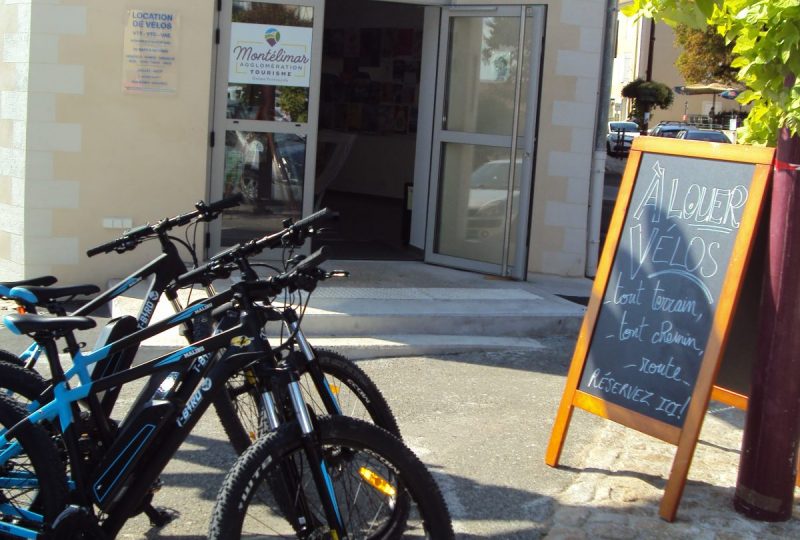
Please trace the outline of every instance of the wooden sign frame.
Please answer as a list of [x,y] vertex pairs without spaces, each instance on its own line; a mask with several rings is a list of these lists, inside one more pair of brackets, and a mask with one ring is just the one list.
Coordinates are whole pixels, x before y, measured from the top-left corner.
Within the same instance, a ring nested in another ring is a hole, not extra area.
[[[674,520],[722,357],[755,236],[772,167],[774,149],[770,148],[676,140],[657,137],[640,137],[635,139],[628,159],[586,312],[582,323],[566,381],[566,385],[546,453],[545,460],[548,465],[557,467],[574,408],[578,408],[678,446],[659,511],[660,516],[667,521]],[[722,286],[721,293],[683,426],[677,427],[579,390],[592,339],[622,235],[643,154],[686,157],[755,165],[747,200]],[[741,407],[743,396],[723,388],[714,388],[714,397]]]

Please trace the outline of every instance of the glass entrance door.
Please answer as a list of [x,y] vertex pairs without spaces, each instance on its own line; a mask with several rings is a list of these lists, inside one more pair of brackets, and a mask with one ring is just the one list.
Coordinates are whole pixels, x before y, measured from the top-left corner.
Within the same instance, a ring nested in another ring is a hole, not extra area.
[[425,261],[476,271],[525,279],[534,147],[534,132],[538,94],[544,8],[523,6],[505,7],[486,6],[443,9],[440,37],[439,79],[434,116],[434,146],[432,160],[432,195],[430,199]]
[[211,247],[213,251],[279,230],[284,219],[297,218],[312,211],[313,199],[314,157],[316,153],[316,130],[318,110],[324,0],[255,1],[229,0],[222,3],[215,95],[214,138],[211,193],[212,200],[240,193],[246,198],[243,206],[224,213],[211,229]]

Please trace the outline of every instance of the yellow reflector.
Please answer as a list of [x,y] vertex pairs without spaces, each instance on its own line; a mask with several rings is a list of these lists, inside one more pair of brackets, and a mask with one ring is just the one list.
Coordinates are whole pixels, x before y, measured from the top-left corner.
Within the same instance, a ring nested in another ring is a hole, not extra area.
[[329,385],[331,391],[334,396],[338,396],[338,395],[340,391],[340,387],[337,385]]
[[388,482],[379,475],[371,471],[364,467],[360,467],[359,472],[360,476],[370,485],[382,493],[390,497],[393,497],[397,494],[395,488]]
[[256,440],[256,433],[251,431],[250,433],[249,431],[249,436],[252,442]]

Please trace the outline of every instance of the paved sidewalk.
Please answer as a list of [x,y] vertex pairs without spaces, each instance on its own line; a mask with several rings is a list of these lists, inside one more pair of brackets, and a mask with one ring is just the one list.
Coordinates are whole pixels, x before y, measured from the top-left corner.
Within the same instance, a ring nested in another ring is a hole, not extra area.
[[[544,454],[561,395],[574,341],[570,338],[546,338],[533,350],[482,351],[362,360],[360,364],[383,390],[397,417],[407,443],[431,469],[445,494],[459,538],[534,539],[630,539],[675,538],[720,540],[778,538],[800,538],[800,508],[789,522],[772,524],[749,520],[736,513],[731,505],[736,479],[744,413],[713,403],[702,432],[676,521],[670,524],[658,518],[658,509],[676,447],[578,410],[574,415],[558,470],[544,465]],[[132,519],[123,530],[119,538],[188,540],[205,538],[210,512],[219,486],[234,457],[212,410],[203,419],[162,475],[164,487],[156,496],[155,505],[173,508],[181,517],[160,530],[152,530],[143,516]],[[0,329],[0,346],[18,351],[24,341]]]
[[800,510],[795,503],[794,517],[786,523],[768,523],[751,520],[736,512],[732,505],[739,463],[744,412],[712,402],[695,454],[675,522],[669,523],[658,518],[658,510],[672,463],[676,447],[607,421],[597,430],[595,438],[577,463],[562,461],[564,468],[580,472],[575,481],[557,497],[557,505],[546,539],[576,539],[602,538],[632,540],[637,539],[707,539],[711,540],[800,538]]

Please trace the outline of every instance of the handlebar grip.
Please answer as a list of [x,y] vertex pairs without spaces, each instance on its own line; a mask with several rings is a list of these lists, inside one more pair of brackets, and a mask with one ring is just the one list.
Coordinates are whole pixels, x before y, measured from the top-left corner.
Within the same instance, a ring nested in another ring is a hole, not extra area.
[[148,223],[129,230],[122,236],[114,240],[91,249],[87,251],[87,256],[90,257],[102,253],[108,253],[120,247],[127,249],[132,249],[137,244],[129,244],[135,242],[142,238],[152,235],[155,231],[154,227]]
[[290,230],[298,230],[307,227],[317,221],[324,221],[332,219],[337,215],[336,213],[327,208],[324,208],[316,212],[305,218],[298,221],[290,226]]
[[210,213],[217,212],[230,208],[238,206],[242,204],[244,200],[244,195],[240,193],[235,195],[234,195],[209,204],[205,208],[206,211]]
[[330,251],[327,246],[324,246],[319,249],[298,263],[293,270],[295,272],[301,272],[305,270],[315,268],[322,264],[327,260],[328,260]]
[[185,273],[176,278],[173,287],[178,288],[188,285],[209,281],[207,274],[210,270],[213,264],[214,263],[207,263]]
[[235,244],[235,245],[223,251],[216,254],[209,258],[209,262],[218,262],[222,261],[227,263],[231,257],[231,254],[235,254],[242,249],[242,244]]
[[115,247],[119,244],[120,240],[116,239],[117,240],[112,241],[90,249],[86,253],[89,258],[102,253],[108,253],[114,250]]

